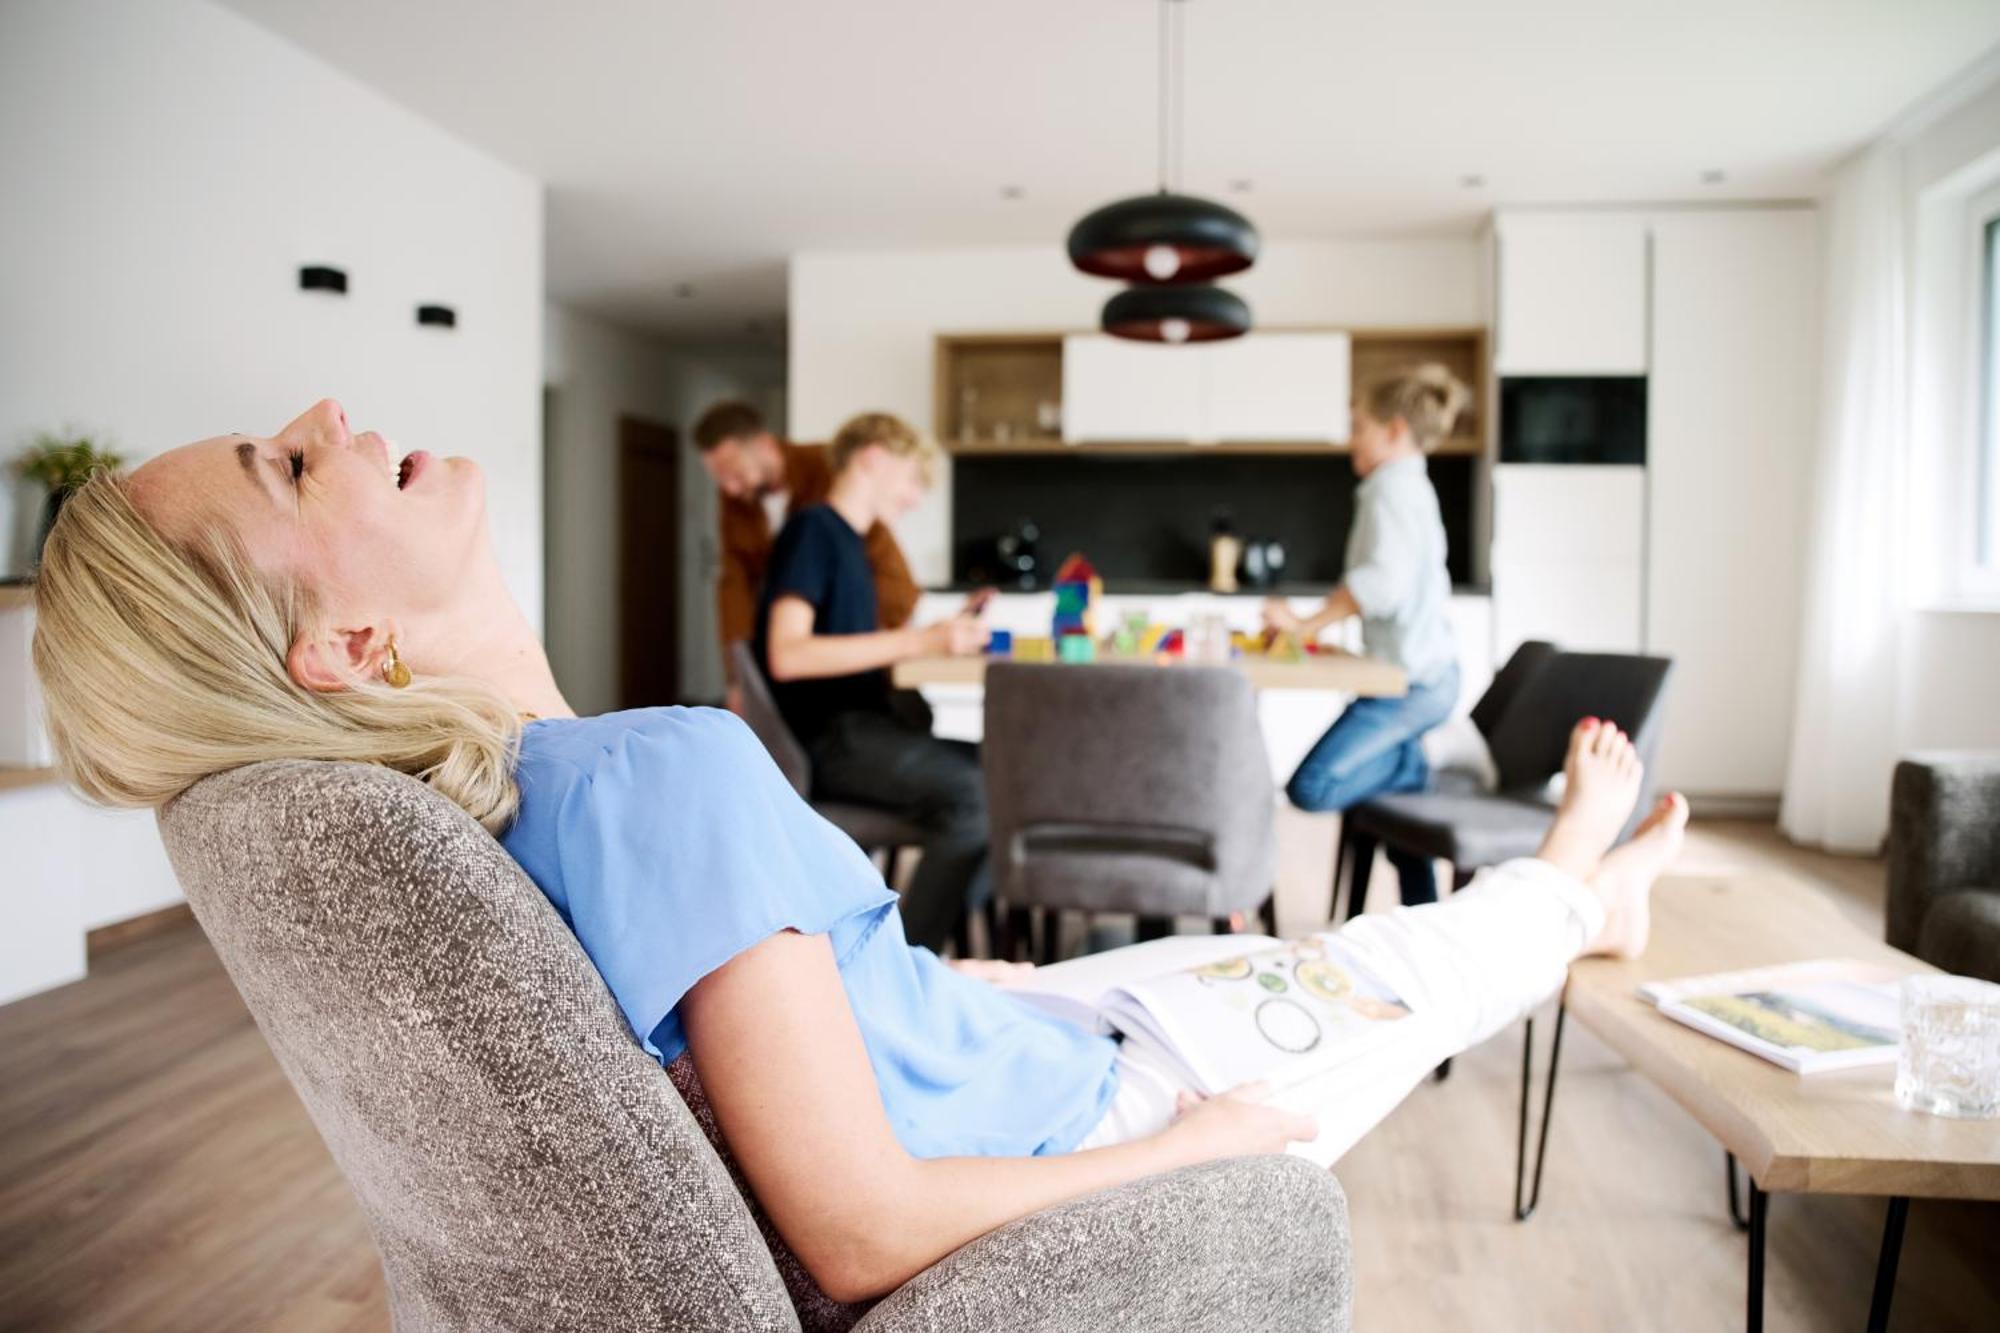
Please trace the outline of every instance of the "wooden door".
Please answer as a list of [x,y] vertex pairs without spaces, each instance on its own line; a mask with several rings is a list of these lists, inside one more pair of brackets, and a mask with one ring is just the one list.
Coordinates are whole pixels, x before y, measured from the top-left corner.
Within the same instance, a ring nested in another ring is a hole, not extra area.
[[678,439],[674,428],[637,418],[621,417],[619,425],[619,603],[620,708],[680,703],[679,603],[680,527]]

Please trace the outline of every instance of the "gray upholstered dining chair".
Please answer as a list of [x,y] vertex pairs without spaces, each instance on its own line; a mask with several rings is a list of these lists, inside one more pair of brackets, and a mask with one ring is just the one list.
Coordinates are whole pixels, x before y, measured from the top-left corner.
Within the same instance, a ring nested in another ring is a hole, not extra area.
[[1288,1156],[1224,1160],[1135,1182],[1035,1213],[970,1242],[868,1309],[822,1297],[741,1189],[687,1061],[665,1071],[644,1053],[573,935],[502,848],[462,811],[414,779],[374,766],[278,760],[205,779],[160,812],[161,833],[193,909],[360,1202],[381,1255],[397,1329],[563,1331],[840,1329],[878,1332],[1164,1328],[1209,1331],[1346,1329],[1351,1319],[1345,1200],[1331,1174]]
[[1628,829],[1650,809],[1672,660],[1666,657],[1559,651],[1533,641],[1523,646],[1495,678],[1493,708],[1484,696],[1474,712],[1498,771],[1498,790],[1485,793],[1469,782],[1444,782],[1427,791],[1378,796],[1353,807],[1342,816],[1342,848],[1336,859],[1335,907],[1346,881],[1346,917],[1358,915],[1365,902],[1376,845],[1384,844],[1451,863],[1455,885],[1462,887],[1477,870],[1534,853],[1554,816],[1554,805],[1545,793],[1550,778],[1561,771],[1571,729],[1585,715],[1612,720],[1631,735],[1648,772]]
[[900,852],[923,841],[924,831],[914,823],[890,810],[851,802],[812,799],[810,759],[804,747],[787,724],[749,645],[740,641],[729,646],[731,664],[743,695],[744,718],[796,791],[811,802],[818,813],[844,831],[866,852],[884,854],[886,880],[895,885]]
[[1011,912],[1024,908],[1045,914],[1043,957],[1054,956],[1055,912],[1128,913],[1141,918],[1140,938],[1167,933],[1172,917],[1205,917],[1221,929],[1233,914],[1268,911],[1275,875],[1275,792],[1252,691],[1243,675],[1229,668],[1034,664],[995,661],[985,671],[984,757],[996,898]]

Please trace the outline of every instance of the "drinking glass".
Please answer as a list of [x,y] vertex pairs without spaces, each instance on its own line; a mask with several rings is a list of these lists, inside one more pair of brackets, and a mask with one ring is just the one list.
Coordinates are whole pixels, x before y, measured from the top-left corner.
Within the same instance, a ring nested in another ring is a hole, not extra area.
[[1895,1089],[1897,1101],[1904,1108],[1957,1118],[1992,1118],[2000,1115],[2000,985],[1972,978],[1938,975],[1919,975],[1905,978],[1901,985],[1902,1030]]

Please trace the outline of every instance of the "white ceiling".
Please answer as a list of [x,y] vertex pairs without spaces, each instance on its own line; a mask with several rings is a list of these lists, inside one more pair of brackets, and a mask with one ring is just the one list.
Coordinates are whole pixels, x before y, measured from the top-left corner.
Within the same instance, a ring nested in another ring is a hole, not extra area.
[[[785,256],[799,249],[1057,241],[1084,210],[1155,185],[1157,11],[1154,0],[575,0],[223,0],[227,4],[548,185],[548,289],[555,300],[676,337],[742,337],[753,318],[769,339],[783,320]],[[1816,193],[1822,171],[2000,40],[2000,2],[1968,0],[1188,0],[1185,186],[1242,207],[1269,238],[1469,230],[1495,203],[1794,197]]]

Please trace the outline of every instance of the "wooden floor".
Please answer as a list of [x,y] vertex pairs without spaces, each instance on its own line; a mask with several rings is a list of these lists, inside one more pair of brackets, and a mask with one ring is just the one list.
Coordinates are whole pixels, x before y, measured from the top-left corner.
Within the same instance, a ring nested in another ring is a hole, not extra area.
[[[378,1266],[357,1208],[200,934],[182,928],[100,957],[86,981],[0,1009],[0,1330],[385,1330],[389,1323]],[[1520,1033],[1509,1033],[1459,1059],[1448,1082],[1424,1086],[1338,1168],[1352,1207],[1358,1275],[1358,1326],[1364,1330],[1727,1329],[1741,1327],[1746,1243],[1727,1221],[1721,1152],[1694,1123],[1574,1024],[1568,1034],[1541,1212],[1520,1225],[1509,1214]],[[1768,1329],[1859,1329],[1864,1321],[1883,1209],[1879,1201],[1778,1197],[1770,1209]],[[1918,1202],[1912,1206],[1892,1328],[1908,1331],[2000,1329],[2000,1208]],[[1882,865],[1802,854],[1757,825],[1697,824],[1683,868],[1778,867],[1822,885],[1871,930],[1880,925]],[[1324,920],[1332,824],[1288,813],[1281,824],[1281,924],[1296,931]]]

